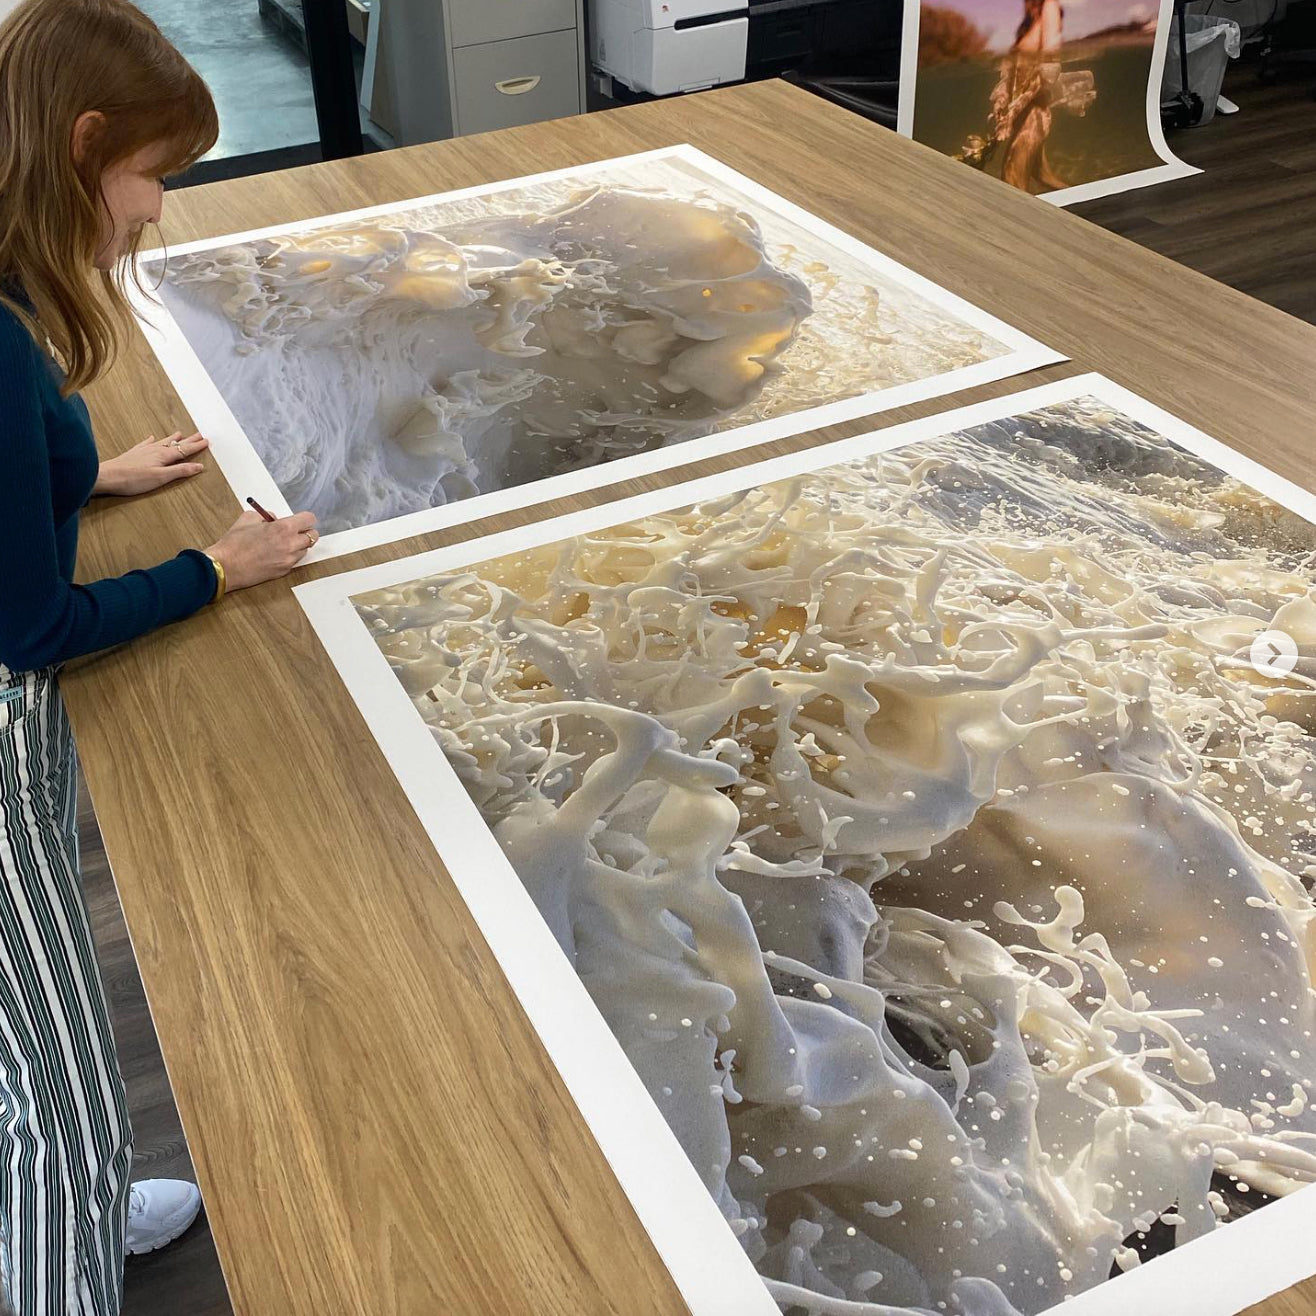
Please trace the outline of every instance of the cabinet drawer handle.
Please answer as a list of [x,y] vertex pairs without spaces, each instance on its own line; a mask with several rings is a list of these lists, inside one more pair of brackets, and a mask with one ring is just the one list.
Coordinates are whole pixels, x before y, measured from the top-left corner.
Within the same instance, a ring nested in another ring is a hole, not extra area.
[[533,90],[538,86],[541,80],[539,75],[508,79],[496,82],[495,85],[498,91],[507,95],[517,95],[524,94]]

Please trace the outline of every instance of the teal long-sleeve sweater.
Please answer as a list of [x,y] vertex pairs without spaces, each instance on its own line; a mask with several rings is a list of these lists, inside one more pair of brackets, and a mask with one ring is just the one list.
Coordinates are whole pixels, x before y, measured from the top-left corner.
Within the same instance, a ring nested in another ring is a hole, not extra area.
[[158,566],[85,585],[73,584],[80,512],[89,499],[100,468],[87,409],[80,396],[60,397],[61,374],[57,365],[8,307],[0,304],[0,663],[15,672],[39,669],[139,637],[160,626],[195,613],[213,597],[217,583],[213,564],[204,553],[191,549]]

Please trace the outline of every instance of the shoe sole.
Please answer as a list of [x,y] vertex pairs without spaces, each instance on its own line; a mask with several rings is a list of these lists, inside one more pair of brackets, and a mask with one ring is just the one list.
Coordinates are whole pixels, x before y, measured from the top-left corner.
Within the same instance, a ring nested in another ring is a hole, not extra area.
[[126,1246],[127,1255],[138,1256],[149,1255],[168,1246],[182,1236],[196,1221],[200,1215],[200,1209],[197,1214],[176,1229],[149,1246]]

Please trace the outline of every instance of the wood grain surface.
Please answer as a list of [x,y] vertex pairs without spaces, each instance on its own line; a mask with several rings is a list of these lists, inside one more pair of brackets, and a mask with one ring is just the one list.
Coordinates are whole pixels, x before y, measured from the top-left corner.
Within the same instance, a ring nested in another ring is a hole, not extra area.
[[[1312,1316],[1316,1311],[1316,1279],[1306,1281],[1248,1309],[1242,1316]],[[1165,1316],[1175,1316],[1168,1312]]]
[[[80,871],[134,1130],[133,1176],[137,1178],[165,1177],[191,1179],[195,1176],[114,886],[112,876],[86,790],[79,793],[78,832]],[[233,1316],[205,1212],[177,1241],[159,1251],[127,1259],[122,1316]]]
[[[1260,79],[1260,61],[1247,49],[1242,59],[1229,61],[1223,92],[1241,106],[1241,116],[1216,114],[1210,123],[1171,135],[1172,147],[1180,156],[1206,173],[1085,203],[1074,209],[1093,222],[1307,321],[1316,323],[1316,243],[1311,239],[1316,215],[1316,98],[1312,94],[1312,69],[1293,66],[1272,84]],[[1211,7],[1221,17],[1231,12],[1222,4]]]
[[[1311,485],[1310,423],[1316,412],[1316,329],[781,83],[765,83],[170,194],[163,232],[172,243],[397,200],[688,141],[1074,358],[1026,377],[309,568],[125,648],[70,667],[63,678],[86,774],[238,1315],[577,1316],[683,1312],[685,1308],[289,590],[300,579],[400,556],[559,512],[1085,370],[1098,369],[1292,478]],[[237,514],[236,496],[215,469],[182,487],[87,513],[80,570],[84,579],[127,570],[214,540]],[[89,397],[105,454],[188,423],[177,397],[139,338]],[[1271,1303],[1267,1316],[1298,1310]]]

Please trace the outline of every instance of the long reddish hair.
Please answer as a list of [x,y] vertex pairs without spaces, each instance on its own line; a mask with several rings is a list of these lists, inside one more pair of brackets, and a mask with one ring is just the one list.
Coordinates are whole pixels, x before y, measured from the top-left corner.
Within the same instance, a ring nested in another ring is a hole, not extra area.
[[[93,262],[103,240],[103,175],[107,168],[148,147],[159,146],[161,175],[180,172],[209,150],[219,135],[216,111],[206,84],[151,20],[126,0],[24,0],[0,26],[0,300],[40,338],[48,338],[64,363],[66,393],[77,390],[100,374],[112,359],[129,318],[123,283],[134,268],[140,234],[135,235],[125,256],[112,271],[96,272]],[[74,124],[90,110],[104,117],[75,164],[72,152]]]

